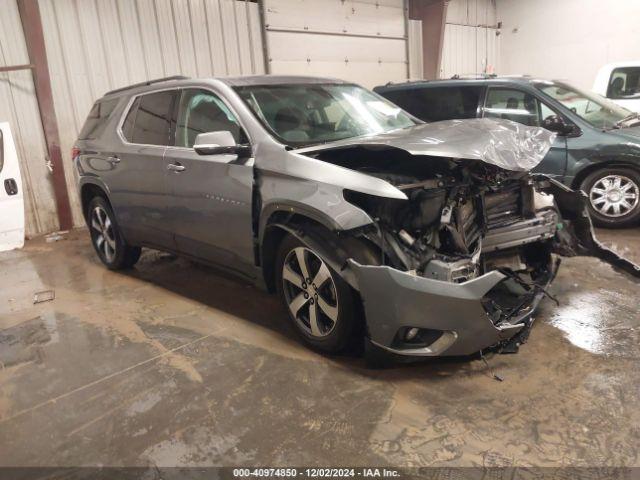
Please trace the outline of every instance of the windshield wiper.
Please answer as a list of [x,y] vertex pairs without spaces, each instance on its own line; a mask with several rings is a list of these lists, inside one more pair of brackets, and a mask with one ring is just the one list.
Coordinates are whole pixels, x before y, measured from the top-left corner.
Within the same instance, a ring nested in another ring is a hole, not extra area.
[[634,112],[620,120],[615,123],[614,122],[613,128],[622,128],[623,124],[632,120],[640,120],[640,113],[636,112]]

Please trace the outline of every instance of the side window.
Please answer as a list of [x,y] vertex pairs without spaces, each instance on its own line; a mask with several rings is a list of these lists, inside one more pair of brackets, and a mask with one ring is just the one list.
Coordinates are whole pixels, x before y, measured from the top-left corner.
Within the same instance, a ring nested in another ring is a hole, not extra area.
[[96,102],[92,108],[79,135],[79,139],[95,139],[99,137],[105,129],[107,124],[107,121],[118,103],[119,99],[111,99],[113,100],[100,101]]
[[482,88],[475,86],[451,86],[453,87],[417,88],[386,92],[383,95],[406,111],[426,122],[455,119],[476,118],[477,110]]
[[175,146],[192,148],[198,134],[216,131],[230,131],[237,143],[246,143],[246,138],[241,127],[232,113],[220,98],[210,91],[198,89],[185,89],[182,93],[179,104],[175,135]]
[[549,116],[553,116],[556,115],[556,112],[550,109],[545,103],[541,102],[540,105],[540,119],[541,121],[549,117]]
[[[175,94],[175,91],[163,91],[140,96],[137,106],[135,103],[128,114],[123,127],[123,132],[131,143],[154,145],[166,145],[169,143],[170,127],[170,114]],[[133,113],[136,117],[130,121],[134,122],[130,137],[126,136],[126,128],[130,128],[127,124],[129,118]]]
[[484,110],[484,117],[493,118],[500,118],[509,120],[529,126],[539,126],[541,123],[541,113],[540,102],[532,95],[520,90],[505,88],[490,88],[487,97]]
[[4,135],[2,130],[0,130],[0,173],[2,172],[4,163]]
[[612,71],[607,90],[607,97],[614,99],[623,99],[640,98],[640,67],[625,67],[623,68],[617,68]]

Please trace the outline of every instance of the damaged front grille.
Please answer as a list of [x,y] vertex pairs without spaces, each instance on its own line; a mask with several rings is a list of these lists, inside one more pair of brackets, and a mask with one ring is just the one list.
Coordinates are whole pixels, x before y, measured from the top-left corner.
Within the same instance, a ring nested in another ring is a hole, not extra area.
[[513,185],[508,186],[497,192],[485,193],[484,200],[486,228],[489,230],[514,223],[523,219],[522,190],[522,186],[518,183]]

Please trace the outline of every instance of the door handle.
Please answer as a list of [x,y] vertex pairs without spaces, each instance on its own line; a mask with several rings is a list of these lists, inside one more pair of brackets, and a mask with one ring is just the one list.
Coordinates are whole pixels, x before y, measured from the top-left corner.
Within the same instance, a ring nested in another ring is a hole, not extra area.
[[182,165],[178,163],[176,164],[169,164],[167,165],[167,169],[171,171],[180,172],[184,171],[186,169],[185,166]]
[[9,196],[18,194],[18,189],[17,182],[12,178],[4,180],[4,184],[5,190],[6,192]]
[[121,162],[121,160],[119,157],[115,156],[111,156],[109,157],[108,157],[107,161],[113,164],[117,164]]

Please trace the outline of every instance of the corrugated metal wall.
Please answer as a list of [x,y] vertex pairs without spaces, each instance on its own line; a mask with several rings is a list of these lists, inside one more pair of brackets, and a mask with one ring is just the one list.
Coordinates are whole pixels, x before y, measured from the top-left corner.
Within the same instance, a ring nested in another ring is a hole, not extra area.
[[271,73],[331,76],[353,81],[369,87],[392,81],[407,80],[408,74],[406,11],[405,1],[399,0],[265,0],[265,21]]
[[[65,170],[75,224],[83,224],[74,171],[70,158],[71,148],[93,102],[109,90],[145,80],[178,74],[200,77],[265,73],[258,3],[241,0],[39,0]],[[0,119],[8,119],[12,127],[20,155],[26,193],[27,233],[33,235],[58,229],[50,174],[46,166],[46,150],[30,71],[9,72],[0,74]],[[29,63],[15,0],[3,0],[0,18],[0,65],[12,65]]]
[[[41,232],[51,231],[57,229],[57,218],[53,191],[50,174],[46,166],[47,152],[30,69],[11,72],[0,73],[0,121],[8,121],[14,137],[19,158],[23,181],[26,220],[25,225],[27,235],[31,236]],[[0,66],[25,65],[29,62],[18,10],[15,0],[3,0],[0,16]]]
[[[179,74],[196,77],[202,77],[264,73],[264,64],[258,3],[240,0],[39,0],[56,110],[58,120],[63,154],[70,151],[93,101],[109,90],[145,80]],[[75,174],[68,156],[64,158],[75,223],[80,226],[83,222],[75,185]]]
[[[150,79],[178,74],[200,77],[264,73],[265,64],[259,8],[255,1],[235,0],[39,0],[64,164],[75,224],[83,224],[70,151],[92,103],[107,90]],[[271,73],[323,75],[349,79],[370,87],[390,81],[404,81],[409,73],[409,57],[415,59],[412,71],[420,71],[417,37],[408,45],[406,0],[264,0]],[[0,119],[8,119],[14,131],[24,175],[28,235],[56,230],[57,222],[51,177],[46,166],[46,150],[30,71],[0,73]],[[0,65],[11,65],[29,63],[15,0],[1,0]],[[412,32],[419,32],[418,25],[411,25]]]
[[440,78],[449,78],[455,74],[464,75],[469,75],[481,73],[494,73],[499,60],[500,46],[497,25],[497,17],[495,0],[453,0],[448,4],[440,72]]

